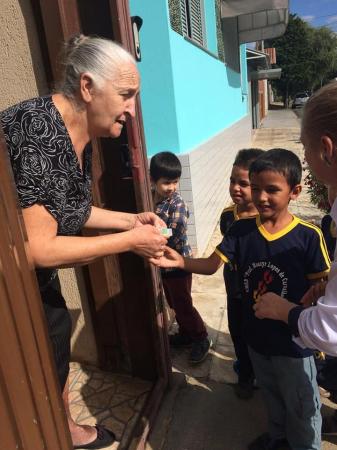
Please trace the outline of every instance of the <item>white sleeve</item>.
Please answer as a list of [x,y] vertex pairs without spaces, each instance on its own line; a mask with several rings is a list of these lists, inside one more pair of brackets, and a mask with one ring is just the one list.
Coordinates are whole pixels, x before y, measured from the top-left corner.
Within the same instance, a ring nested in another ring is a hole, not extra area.
[[318,300],[317,305],[303,310],[300,315],[298,321],[298,329],[300,337],[293,340],[300,346],[319,350],[333,356],[337,356],[337,262],[335,258],[329,274],[329,280],[326,287],[325,295]]

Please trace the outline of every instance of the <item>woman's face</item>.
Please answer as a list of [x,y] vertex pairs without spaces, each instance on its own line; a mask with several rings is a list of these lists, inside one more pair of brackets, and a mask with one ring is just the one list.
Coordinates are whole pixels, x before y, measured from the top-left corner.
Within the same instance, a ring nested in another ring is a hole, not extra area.
[[120,69],[118,77],[114,80],[107,80],[100,90],[92,86],[90,92],[83,94],[87,96],[87,100],[85,100],[87,112],[88,128],[90,137],[110,137],[115,138],[120,136],[123,127],[128,117],[135,117],[135,102],[139,89],[140,80],[136,66],[131,63],[125,63]]
[[312,140],[302,129],[301,138],[305,152],[305,158],[311,170],[317,179],[326,185],[336,189],[337,185],[336,166],[336,161],[333,156],[336,152],[335,144],[333,142],[329,137],[323,136],[317,141]]

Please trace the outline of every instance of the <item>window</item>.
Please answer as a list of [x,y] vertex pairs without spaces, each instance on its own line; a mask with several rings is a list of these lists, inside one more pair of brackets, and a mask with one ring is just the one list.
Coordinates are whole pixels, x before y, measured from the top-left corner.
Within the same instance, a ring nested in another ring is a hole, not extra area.
[[169,0],[169,6],[171,26],[177,32],[191,39],[201,46],[206,47],[205,21],[203,0]]
[[203,0],[180,0],[180,7],[182,23],[182,30],[184,35],[190,38],[199,44],[205,47],[205,34],[204,15]]

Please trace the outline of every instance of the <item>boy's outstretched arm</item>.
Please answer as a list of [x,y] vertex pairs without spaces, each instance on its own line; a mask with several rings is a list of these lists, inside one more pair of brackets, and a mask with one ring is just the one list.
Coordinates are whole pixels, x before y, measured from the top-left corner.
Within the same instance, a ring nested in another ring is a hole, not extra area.
[[214,252],[210,256],[206,258],[185,258],[178,253],[174,250],[166,246],[164,254],[161,258],[151,258],[150,261],[153,264],[159,267],[166,268],[177,268],[193,273],[208,275],[214,274],[223,263],[220,257]]

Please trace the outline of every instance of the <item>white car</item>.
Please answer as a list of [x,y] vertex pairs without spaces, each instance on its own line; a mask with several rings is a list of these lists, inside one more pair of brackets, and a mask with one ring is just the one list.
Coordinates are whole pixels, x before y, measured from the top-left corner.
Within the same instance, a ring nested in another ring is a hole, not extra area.
[[298,107],[303,107],[304,105],[308,100],[310,96],[309,95],[307,92],[300,92],[302,93],[297,93],[294,98],[292,105],[292,109],[294,109]]

